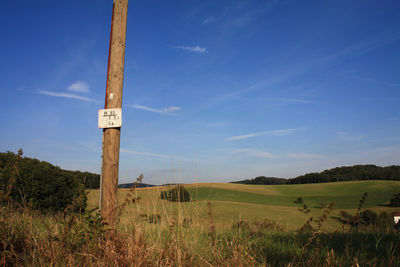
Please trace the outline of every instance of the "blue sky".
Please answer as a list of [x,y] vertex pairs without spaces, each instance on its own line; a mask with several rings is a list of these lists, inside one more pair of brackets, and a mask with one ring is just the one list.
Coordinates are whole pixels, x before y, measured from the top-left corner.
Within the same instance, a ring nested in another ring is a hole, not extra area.
[[[292,177],[337,166],[360,164],[374,164],[385,166],[400,163],[400,1],[207,1],[150,1],[130,0],[128,14],[119,183],[130,182],[142,172],[147,183],[186,182],[223,182],[260,176]],[[84,1],[21,1],[2,1],[0,10],[1,40],[0,45],[1,111],[0,151],[24,149],[25,155],[48,161],[66,169],[100,172],[102,131],[97,128],[97,110],[103,108],[104,102],[112,0]]]

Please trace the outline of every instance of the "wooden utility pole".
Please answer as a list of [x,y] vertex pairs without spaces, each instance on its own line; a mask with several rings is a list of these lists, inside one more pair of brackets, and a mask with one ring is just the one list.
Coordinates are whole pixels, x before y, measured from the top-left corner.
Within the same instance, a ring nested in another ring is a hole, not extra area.
[[[105,104],[105,109],[122,108],[122,98],[124,71],[127,16],[128,0],[113,0],[113,10],[111,27],[110,42],[108,65]],[[115,229],[117,216],[117,200],[118,178],[119,162],[120,140],[120,127],[118,128],[107,128],[103,129],[103,153],[102,166],[101,197],[101,214],[107,224],[113,229]]]

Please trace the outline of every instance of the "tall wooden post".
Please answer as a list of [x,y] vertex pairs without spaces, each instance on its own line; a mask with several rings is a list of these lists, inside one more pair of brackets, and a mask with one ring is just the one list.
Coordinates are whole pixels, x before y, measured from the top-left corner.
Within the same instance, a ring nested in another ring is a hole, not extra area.
[[[113,13],[112,17],[108,66],[105,105],[105,109],[118,108],[122,108],[122,98],[124,71],[125,50],[126,38],[126,32],[128,0],[113,0]],[[102,171],[102,178],[101,185],[102,189],[101,200],[101,214],[107,224],[113,229],[115,229],[117,216],[117,195],[119,162],[120,140],[120,128],[107,128],[103,130],[103,148]]]

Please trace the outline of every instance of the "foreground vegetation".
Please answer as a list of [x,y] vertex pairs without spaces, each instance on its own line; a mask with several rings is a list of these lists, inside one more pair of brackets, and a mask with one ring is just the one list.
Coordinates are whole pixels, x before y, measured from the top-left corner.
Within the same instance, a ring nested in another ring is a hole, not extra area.
[[[184,210],[173,212],[167,218],[143,215],[129,223],[120,223],[118,231],[109,231],[97,213],[89,213],[45,214],[22,207],[1,207],[0,214],[0,260],[4,266],[24,265],[89,266],[398,266],[400,262],[400,235],[391,229],[355,228],[347,224],[338,232],[323,231],[323,226],[332,209],[332,205],[326,208],[313,227],[309,227],[310,221],[305,222],[297,231],[289,231],[277,223],[266,219],[250,223],[244,220],[238,221],[223,229],[217,227],[214,222],[214,211],[211,203],[207,205],[208,212],[205,224],[185,216]],[[180,203],[169,203],[179,208]]]
[[[400,185],[400,181],[363,181],[301,185],[258,186],[235,184],[199,184],[137,189],[133,188],[119,191],[119,223],[115,231],[107,227],[98,213],[99,190],[88,190],[85,194],[77,178],[48,163],[22,158],[22,152],[8,155],[14,160],[0,166],[0,263],[4,266],[46,265],[65,266],[262,266],[400,266],[400,235],[394,228],[390,212],[399,210],[387,205],[397,201]],[[71,181],[73,186],[66,185],[66,181]],[[135,184],[141,183],[142,175]]]

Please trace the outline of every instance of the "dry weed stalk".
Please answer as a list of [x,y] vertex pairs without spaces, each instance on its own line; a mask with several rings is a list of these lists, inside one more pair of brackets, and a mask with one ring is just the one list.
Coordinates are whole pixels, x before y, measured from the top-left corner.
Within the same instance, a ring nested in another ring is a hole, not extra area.
[[[315,247],[314,251],[314,255],[318,255],[318,254],[322,247],[319,245],[321,245],[319,241],[318,237],[322,230],[322,227],[327,218],[327,217],[334,208],[335,204],[332,200],[324,210],[322,215],[319,217],[317,227],[312,233],[311,235],[305,244],[302,248],[301,254],[299,258],[298,263],[300,264],[301,261],[304,255],[306,249],[311,245],[314,240],[316,240],[318,244]],[[310,225],[310,221],[311,222],[313,217],[311,217],[302,228],[306,225]],[[310,265],[313,258],[314,257],[310,257],[309,262]]]

